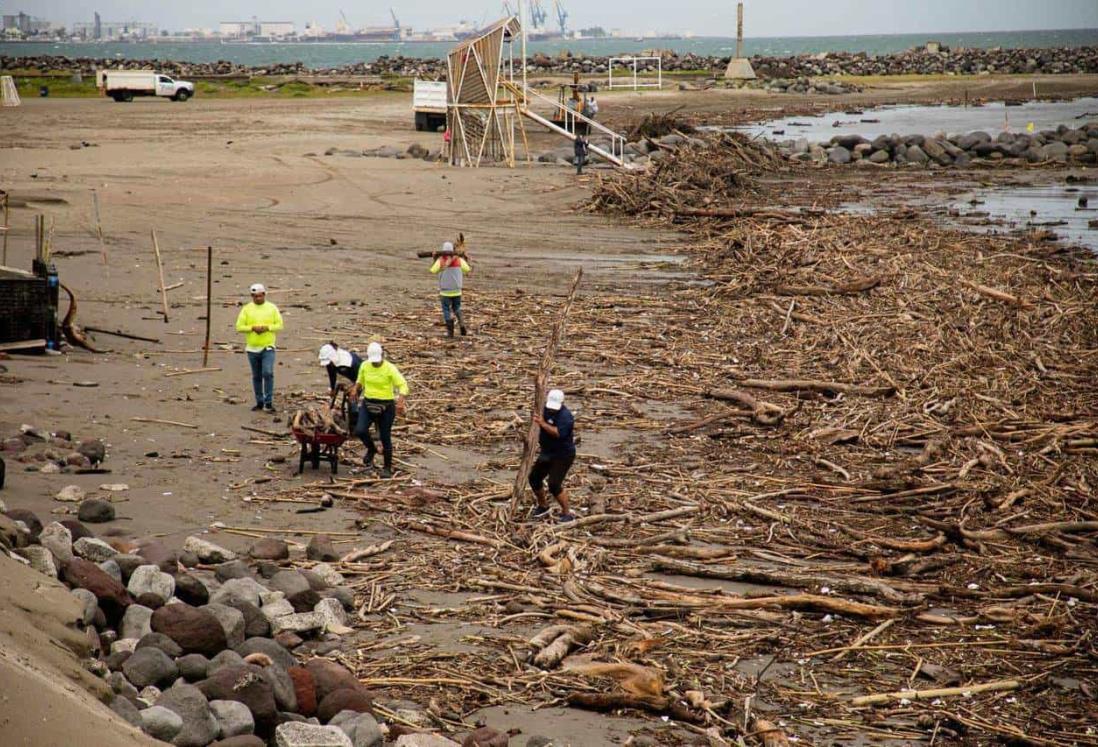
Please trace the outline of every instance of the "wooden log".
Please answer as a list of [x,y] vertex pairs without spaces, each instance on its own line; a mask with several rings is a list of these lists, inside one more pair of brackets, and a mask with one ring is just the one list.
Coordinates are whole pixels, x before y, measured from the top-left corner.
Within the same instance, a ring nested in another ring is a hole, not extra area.
[[1098,521],[1083,521],[1079,522],[1061,521],[1059,522],[1050,522],[1014,527],[1002,527],[984,530],[969,530],[961,526],[959,528],[961,535],[968,539],[973,539],[983,541],[1008,539],[1012,537],[1038,534],[1063,533],[1084,533],[1098,531]]
[[867,291],[878,286],[882,280],[881,276],[871,276],[844,284],[831,286],[815,286],[779,285],[773,291],[779,295],[786,296],[808,295],[812,296],[851,295]]
[[761,425],[772,426],[779,425],[788,414],[783,408],[768,402],[758,400],[748,393],[739,390],[722,388],[707,391],[705,396],[711,398],[738,404],[752,412],[752,420]]
[[965,286],[988,298],[1023,308],[1032,308],[1034,305],[1030,302],[1001,290],[973,282],[962,278],[960,282]]
[[1017,690],[1022,686],[1018,680],[1001,680],[969,686],[922,690],[908,690],[886,693],[882,693],[856,697],[850,702],[854,706],[870,705],[899,700],[928,700],[956,696],[966,696],[984,692]]
[[813,380],[788,379],[784,380],[771,380],[743,378],[737,380],[741,386],[776,391],[814,391],[833,397],[836,393],[853,394],[871,397],[886,397],[894,395],[896,390],[894,386],[878,387],[838,382],[829,382]]
[[164,322],[168,324],[169,318],[169,309],[165,286],[163,265],[156,232],[154,228],[151,232],[152,239],[158,271],[159,287],[163,309]]
[[222,367],[207,367],[209,368],[192,369],[188,369],[176,372],[165,374],[165,378],[175,377],[194,374],[221,371]]
[[811,594],[794,594],[790,595],[737,599],[713,598],[704,600],[704,606],[712,605],[716,609],[759,609],[770,607],[827,612],[870,619],[882,619],[900,616],[901,610],[894,608],[860,603],[837,598]]
[[387,541],[360,549],[357,549],[348,553],[341,557],[340,562],[345,563],[355,562],[382,553],[386,551],[394,544],[394,540],[387,540]]
[[244,430],[261,434],[277,438],[285,438],[291,434],[284,432],[279,432],[267,429],[244,425],[239,426]]
[[[567,317],[573,302],[583,272],[582,267],[576,271],[567,297],[544,349],[535,378],[534,397],[532,415],[541,415],[544,405],[548,378],[559,344]],[[527,431],[522,454],[512,490],[509,512],[513,517],[527,486],[528,476],[536,454],[540,427],[532,420]]]
[[833,576],[815,573],[796,573],[755,568],[743,568],[727,565],[712,565],[658,557],[653,563],[656,569],[677,574],[783,587],[810,589],[825,587],[838,591],[875,596],[897,603],[918,603],[923,599],[922,595],[905,594],[877,579],[855,576]]
[[570,706],[603,712],[625,709],[641,710],[662,715],[666,715],[673,719],[694,724],[702,724],[706,722],[702,716],[694,713],[688,708],[666,696],[657,698],[635,696],[625,693],[569,693],[567,700]]
[[176,421],[160,419],[136,416],[131,418],[131,421],[137,422],[168,425],[193,429],[198,429],[197,425]]
[[108,335],[122,338],[158,344],[162,341],[158,338],[153,338],[137,335],[119,330],[110,330],[88,326],[84,326],[85,331]]

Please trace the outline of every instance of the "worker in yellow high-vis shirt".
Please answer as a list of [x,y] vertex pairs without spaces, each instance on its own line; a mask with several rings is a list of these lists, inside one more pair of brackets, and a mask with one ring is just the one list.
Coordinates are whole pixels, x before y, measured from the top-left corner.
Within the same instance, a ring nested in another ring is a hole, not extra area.
[[437,253],[430,272],[439,276],[439,289],[443,318],[447,331],[447,336],[453,339],[455,316],[462,336],[466,335],[467,331],[461,306],[462,298],[463,275],[470,272],[471,268],[465,257],[455,252],[454,244],[448,241],[442,245],[441,252]]
[[377,342],[371,342],[367,348],[366,361],[360,366],[356,383],[352,391],[352,397],[361,395],[355,432],[367,448],[362,463],[371,468],[377,451],[369,432],[371,422],[377,422],[383,452],[384,466],[380,476],[387,479],[392,476],[393,454],[391,432],[397,414],[402,414],[405,406],[405,396],[410,392],[406,381],[396,366],[384,358],[382,346]]
[[274,413],[273,398],[276,333],[283,329],[283,321],[278,308],[272,303],[266,301],[266,290],[264,285],[257,283],[250,287],[251,301],[242,308],[236,320],[236,331],[246,334],[246,351],[251,368],[255,403],[253,411],[265,410],[270,413]]

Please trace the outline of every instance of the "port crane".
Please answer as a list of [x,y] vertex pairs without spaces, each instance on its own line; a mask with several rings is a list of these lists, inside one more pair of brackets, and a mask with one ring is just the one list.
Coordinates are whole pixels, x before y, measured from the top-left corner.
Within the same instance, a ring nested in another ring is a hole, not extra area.
[[567,36],[567,29],[566,27],[567,19],[569,15],[561,0],[554,0],[554,8],[558,19],[559,29],[561,37]]
[[399,37],[399,33],[401,29],[400,23],[395,13],[395,11],[391,6],[390,12],[392,18],[394,25]]

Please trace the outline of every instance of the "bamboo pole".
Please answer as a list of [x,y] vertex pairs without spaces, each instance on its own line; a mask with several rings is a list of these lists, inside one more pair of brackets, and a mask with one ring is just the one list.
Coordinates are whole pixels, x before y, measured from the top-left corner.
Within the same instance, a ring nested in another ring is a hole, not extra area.
[[[583,272],[581,267],[576,272],[568,295],[547,343],[540,362],[535,379],[535,388],[532,415],[540,415],[544,404],[548,377],[559,345],[566,319],[573,302]],[[510,514],[513,516],[524,493],[528,475],[532,465],[538,440],[539,425],[531,421],[525,440],[522,456],[511,493]]]
[[159,285],[163,308],[164,322],[169,323],[169,308],[166,293],[162,260],[155,229],[151,229],[151,234],[157,265],[159,276]]
[[5,191],[3,206],[4,219],[3,228],[3,250],[2,265],[7,266],[8,254],[8,234],[10,230],[10,224],[9,219],[10,207],[9,203],[10,195]]
[[212,294],[212,246],[207,246],[207,283],[206,306],[206,319],[205,340],[203,348],[203,359],[202,368],[207,368],[210,344],[212,306],[211,302]]
[[908,690],[886,693],[873,694],[854,698],[850,703],[854,706],[878,704],[894,700],[927,700],[937,698],[973,694],[992,691],[1006,691],[1018,689],[1022,685],[1016,680],[1003,680],[968,686],[925,690]]

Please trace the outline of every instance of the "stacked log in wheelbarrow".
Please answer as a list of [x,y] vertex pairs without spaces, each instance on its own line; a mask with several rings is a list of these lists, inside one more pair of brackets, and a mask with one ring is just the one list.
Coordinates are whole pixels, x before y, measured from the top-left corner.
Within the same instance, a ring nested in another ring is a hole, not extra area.
[[319,469],[322,460],[330,463],[332,474],[338,474],[339,450],[349,436],[346,399],[344,398],[338,408],[333,405],[326,407],[297,409],[290,418],[290,428],[301,449],[298,474],[302,474],[307,461],[311,462],[313,469]]

